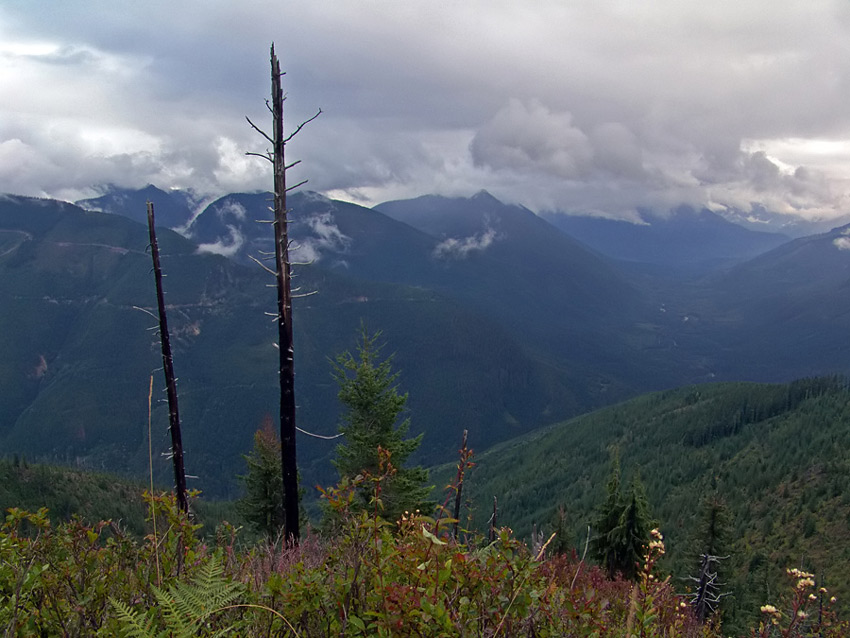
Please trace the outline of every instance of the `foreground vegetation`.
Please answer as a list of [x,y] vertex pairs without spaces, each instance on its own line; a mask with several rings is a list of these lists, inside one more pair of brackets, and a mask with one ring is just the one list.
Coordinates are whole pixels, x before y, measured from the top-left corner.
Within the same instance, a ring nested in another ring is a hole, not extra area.
[[[846,381],[831,377],[783,385],[721,384],[648,395],[552,428],[516,444],[480,454],[471,470],[466,449],[450,480],[437,471],[436,484],[450,484],[440,521],[415,510],[420,498],[414,489],[401,509],[400,476],[388,463],[405,460],[405,447],[367,455],[373,442],[358,450],[360,472],[344,472],[338,488],[324,490],[322,532],[310,531],[297,548],[277,544],[279,490],[266,491],[279,476],[278,444],[272,430],[258,432],[255,449],[249,457],[242,507],[195,500],[192,520],[183,517],[166,496],[141,498],[142,486],[67,468],[30,465],[19,457],[0,462],[0,509],[10,508],[0,531],[0,628],[5,636],[151,635],[338,636],[376,635],[425,636],[840,636],[850,629],[834,618],[847,616],[846,578],[850,500],[844,489],[849,472],[840,451],[850,446]],[[706,573],[719,573],[711,593],[721,597],[701,624],[700,586],[687,576],[700,576],[700,551],[719,557]],[[462,528],[445,516],[459,486],[463,486]],[[491,529],[483,520],[492,491],[499,497],[498,524]],[[399,398],[391,387],[377,384],[396,398],[389,406],[396,416]],[[223,520],[241,521],[253,528],[238,531]],[[373,396],[367,406],[384,405]]]
[[[532,551],[503,528],[489,542],[477,537],[463,544],[450,536],[451,519],[438,520],[413,512],[392,523],[380,517],[382,487],[394,471],[386,462],[379,476],[362,476],[325,492],[328,505],[335,514],[333,528],[320,535],[309,533],[297,548],[270,543],[241,546],[235,528],[223,524],[209,542],[203,542],[194,523],[179,512],[170,496],[148,496],[150,533],[139,543],[111,521],[88,525],[77,520],[52,526],[44,512],[28,513],[12,508],[0,530],[0,624],[5,636],[479,636],[714,637],[722,635],[718,626],[698,624],[688,601],[657,566],[665,546],[656,530],[634,582],[610,578],[572,555],[554,555],[548,550],[553,539]],[[761,620],[743,636],[844,636],[850,627],[835,620],[829,595],[809,574],[793,572],[785,594],[763,608]],[[373,491],[372,512],[350,507],[364,486]]]

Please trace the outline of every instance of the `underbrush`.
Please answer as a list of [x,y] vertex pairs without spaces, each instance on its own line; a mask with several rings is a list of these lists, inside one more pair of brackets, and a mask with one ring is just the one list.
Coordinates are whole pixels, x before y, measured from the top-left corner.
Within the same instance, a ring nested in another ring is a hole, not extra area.
[[[381,477],[360,477],[324,493],[334,524],[322,536],[309,530],[297,546],[274,541],[240,547],[238,532],[225,524],[205,543],[192,520],[178,511],[171,496],[146,494],[151,532],[140,543],[109,521],[91,525],[76,521],[51,525],[44,510],[34,513],[11,509],[0,529],[0,628],[5,636],[270,636],[317,637],[343,636],[604,637],[720,637],[721,627],[697,623],[687,596],[656,568],[664,549],[663,539],[656,530],[635,582],[607,579],[602,571],[573,555],[547,555],[547,544],[534,552],[503,528],[490,540],[477,537],[462,543],[452,536],[453,521],[412,512],[393,522],[381,518]],[[829,592],[817,588],[811,575],[792,570],[787,596],[762,608],[762,621],[747,634],[752,637],[845,636],[850,628],[833,617]],[[371,512],[353,508],[355,491],[365,486],[374,492]]]

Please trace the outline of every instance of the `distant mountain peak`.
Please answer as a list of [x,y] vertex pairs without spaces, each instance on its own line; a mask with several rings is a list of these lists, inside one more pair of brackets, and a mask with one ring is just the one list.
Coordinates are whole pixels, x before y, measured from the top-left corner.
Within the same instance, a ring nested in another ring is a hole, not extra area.
[[497,203],[501,203],[499,200],[486,190],[482,189],[473,195],[470,199],[477,201],[491,201]]
[[304,190],[297,193],[292,196],[295,197],[302,198],[306,202],[313,202],[330,203],[333,201],[326,196],[318,192],[310,190]]

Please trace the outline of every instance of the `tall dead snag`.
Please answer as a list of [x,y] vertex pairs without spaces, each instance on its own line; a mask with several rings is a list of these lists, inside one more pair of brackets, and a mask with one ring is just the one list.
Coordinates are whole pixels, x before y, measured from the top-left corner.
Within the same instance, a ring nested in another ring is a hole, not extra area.
[[280,430],[284,512],[284,536],[287,542],[297,543],[300,537],[296,443],[296,413],[294,386],[294,360],[292,316],[291,263],[289,258],[288,213],[286,203],[286,193],[306,183],[302,182],[290,187],[286,186],[286,171],[297,163],[285,165],[285,146],[301,129],[304,125],[317,117],[321,111],[297,127],[293,133],[284,139],[283,114],[283,102],[285,98],[282,91],[280,65],[272,44],[271,51],[271,69],[273,133],[270,137],[248,119],[249,124],[274,146],[267,154],[246,153],[264,158],[273,164],[274,180],[274,194],[273,221],[275,244],[275,274],[278,300],[277,311],[279,359],[280,405]]
[[497,530],[497,498],[495,495],[493,498],[493,509],[492,514],[489,521],[489,530],[488,539],[491,544],[496,540]]
[[460,513],[462,502],[462,494],[463,486],[466,470],[475,465],[469,460],[473,455],[472,451],[468,449],[467,443],[468,431],[464,429],[461,449],[459,451],[460,456],[455,484],[456,493],[453,516],[454,520],[453,527],[453,538],[458,539]]
[[164,298],[162,283],[162,273],[160,263],[158,245],[155,230],[153,203],[147,201],[147,217],[157,296],[160,338],[169,412],[169,422],[172,444],[172,457],[175,480],[175,488],[177,503],[181,510],[188,513],[188,502],[186,494],[186,482],[183,456],[183,452],[176,386]]

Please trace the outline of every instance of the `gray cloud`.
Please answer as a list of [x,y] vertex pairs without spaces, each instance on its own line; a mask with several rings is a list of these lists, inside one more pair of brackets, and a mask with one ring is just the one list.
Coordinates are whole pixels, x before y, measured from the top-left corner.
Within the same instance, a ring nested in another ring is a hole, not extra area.
[[[310,180],[310,188],[367,203],[431,192],[454,195],[486,189],[501,198],[531,207],[629,216],[637,205],[661,208],[686,203],[748,208],[754,203],[785,213],[829,218],[847,210],[850,146],[836,144],[850,138],[850,61],[844,47],[850,36],[850,6],[841,0],[815,0],[805,3],[725,0],[646,3],[541,0],[532,7],[507,0],[450,3],[332,0],[317,2],[169,3],[159,0],[131,4],[33,1],[0,6],[0,191],[71,197],[106,181],[128,186],[192,187],[205,194],[268,189],[271,175],[265,162],[243,155],[267,146],[243,120],[266,121],[268,43],[275,40],[284,65],[289,129],[322,107],[324,114],[289,145],[290,157],[303,159],[291,177]],[[828,158],[812,144],[819,141],[836,143]]]

